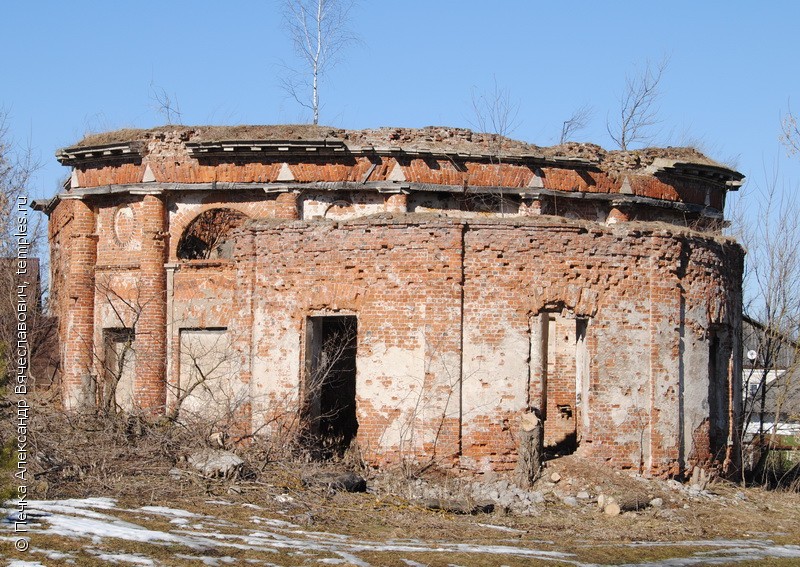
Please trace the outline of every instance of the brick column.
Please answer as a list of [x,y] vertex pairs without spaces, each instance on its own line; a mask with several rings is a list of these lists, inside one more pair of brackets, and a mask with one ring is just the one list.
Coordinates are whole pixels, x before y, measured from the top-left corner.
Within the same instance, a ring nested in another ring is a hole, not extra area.
[[407,205],[408,195],[403,193],[395,193],[397,194],[392,194],[386,197],[385,202],[385,209],[387,212],[398,213],[404,213],[408,211]]
[[141,309],[135,331],[136,357],[135,402],[138,407],[155,412],[164,412],[166,403],[166,273],[165,266],[167,249],[166,244],[165,207],[163,196],[155,194],[146,194],[143,199],[142,210],[143,240],[140,254],[139,288],[139,302]]
[[628,214],[618,206],[612,206],[608,214],[607,219],[607,224],[613,224],[621,222],[627,222],[630,220]]
[[62,387],[63,405],[67,410],[94,405],[94,379],[92,375],[93,359],[95,283],[94,275],[97,253],[97,236],[95,232],[95,220],[93,211],[83,200],[72,200],[73,213],[72,228],[68,242],[69,248],[68,304],[66,309],[65,342],[63,353],[63,365],[64,371]]
[[522,216],[536,216],[544,214],[544,208],[542,200],[538,197],[528,197],[526,196],[521,198],[519,208],[519,214]]
[[276,217],[284,219],[299,219],[300,217],[298,206],[298,201],[299,193],[292,191],[281,193],[277,196],[276,203]]

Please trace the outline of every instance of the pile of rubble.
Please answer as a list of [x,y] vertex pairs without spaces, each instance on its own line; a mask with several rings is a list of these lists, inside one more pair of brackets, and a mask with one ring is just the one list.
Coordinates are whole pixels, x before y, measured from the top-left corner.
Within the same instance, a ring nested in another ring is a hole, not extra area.
[[[368,490],[377,493],[394,493],[413,503],[430,509],[462,514],[497,512],[518,515],[538,515],[545,507],[558,506],[573,508],[577,512],[601,512],[609,516],[625,514],[632,515],[650,509],[659,516],[670,517],[677,509],[687,509],[700,500],[725,499],[710,488],[710,478],[698,467],[688,482],[647,478],[639,474],[619,472],[569,459],[551,463],[531,489],[521,488],[505,478],[491,475],[478,479],[464,478],[412,479],[403,483],[383,474],[370,481]],[[738,491],[732,499],[734,504],[745,499],[744,492]]]

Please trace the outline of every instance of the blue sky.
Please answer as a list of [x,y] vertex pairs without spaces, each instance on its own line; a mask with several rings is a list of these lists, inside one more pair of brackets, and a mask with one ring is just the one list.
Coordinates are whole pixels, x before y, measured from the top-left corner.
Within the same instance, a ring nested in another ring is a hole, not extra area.
[[[471,92],[491,89],[494,78],[519,104],[518,125],[511,137],[542,145],[555,144],[563,121],[577,107],[589,103],[595,110],[593,121],[577,138],[611,148],[605,118],[616,109],[626,76],[647,61],[669,57],[660,106],[658,145],[697,144],[713,158],[733,163],[755,183],[780,160],[780,172],[792,190],[800,178],[800,158],[788,159],[778,143],[780,116],[790,99],[800,111],[800,2],[687,2],[665,3],[628,2],[440,1],[364,1],[352,12],[352,23],[361,40],[323,80],[321,123],[344,128],[442,125],[467,126],[472,122]],[[0,51],[3,55],[0,106],[10,112],[9,128],[18,142],[31,142],[44,164],[34,183],[34,197],[51,196],[66,172],[53,158],[55,150],[79,140],[85,133],[125,127],[147,127],[164,123],[152,99],[151,85],[157,85],[178,101],[185,124],[283,123],[308,121],[309,115],[280,90],[281,61],[293,62],[292,46],[283,28],[279,1],[195,2],[140,1],[134,2],[18,2],[5,4],[0,22]]]

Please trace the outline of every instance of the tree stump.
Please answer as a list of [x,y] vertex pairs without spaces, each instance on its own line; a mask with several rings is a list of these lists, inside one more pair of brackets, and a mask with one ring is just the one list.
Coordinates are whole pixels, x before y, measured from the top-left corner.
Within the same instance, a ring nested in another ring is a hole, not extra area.
[[518,459],[516,473],[517,485],[524,488],[530,488],[538,478],[541,472],[543,449],[543,422],[533,410],[521,415],[519,438]]

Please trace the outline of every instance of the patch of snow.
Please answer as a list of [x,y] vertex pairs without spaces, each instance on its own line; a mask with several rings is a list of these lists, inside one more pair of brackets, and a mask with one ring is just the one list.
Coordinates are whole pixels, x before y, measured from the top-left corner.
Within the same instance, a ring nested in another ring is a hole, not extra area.
[[737,540],[716,539],[712,540],[694,540],[672,541],[660,541],[656,542],[638,541],[631,542],[625,545],[631,547],[660,547],[683,546],[716,547],[734,547],[745,544],[764,546],[774,545],[771,540]]
[[104,510],[111,510],[115,508],[115,501],[108,499],[103,499],[97,498],[84,501],[75,499],[63,500],[42,501],[32,500],[28,502],[28,509],[31,510],[31,515],[37,515],[37,517],[46,518],[51,515],[68,514],[98,519],[105,519],[111,517],[103,513],[94,511],[92,508],[98,508]]
[[189,518],[200,517],[200,515],[180,509],[158,506],[143,506],[138,509],[142,511],[155,513],[161,515],[178,517],[179,518]]
[[119,554],[97,553],[96,556],[101,560],[112,563],[129,563],[137,565],[151,566],[155,566],[155,562],[151,559],[139,555],[127,554]]
[[45,555],[48,559],[57,560],[64,559],[68,559],[73,556],[69,554],[55,550],[53,550],[31,547],[29,552],[35,553],[39,553]]
[[[53,500],[30,500],[28,503],[30,507],[40,508],[43,506],[63,506],[75,509],[98,508],[98,509],[111,510],[116,508],[117,499],[102,497],[92,497],[94,498]],[[16,501],[11,501],[15,503]]]
[[519,533],[526,533],[526,530],[517,529],[504,526],[495,525],[489,524],[479,523],[476,525],[487,528],[506,532]]
[[58,535],[67,537],[96,536],[100,538],[107,537],[112,537],[130,541],[147,542],[182,543],[181,538],[169,533],[147,529],[132,523],[109,518],[101,520],[86,518],[78,518],[58,515],[54,515],[47,518],[50,528],[43,530],[43,533]]
[[340,551],[336,551],[337,554],[341,556],[344,560],[350,564],[355,565],[358,567],[371,567],[370,564],[349,553],[344,552]]
[[634,542],[640,546],[667,546],[671,545],[688,546],[708,546],[718,548],[710,551],[696,552],[689,557],[668,558],[664,560],[647,563],[628,564],[621,567],[687,567],[695,565],[726,565],[736,562],[743,561],[760,562],[766,559],[776,558],[785,559],[800,559],[800,546],[794,545],[775,545],[772,541],[746,540],[704,540],[702,541],[662,542]]
[[251,517],[251,521],[256,524],[264,524],[272,527],[283,528],[299,528],[298,525],[287,521],[276,519],[271,519],[255,516]]
[[[232,564],[236,562],[235,558],[229,556],[219,557],[195,556],[183,554],[175,554],[174,557],[180,559],[184,559],[198,561],[210,567],[218,567],[222,564]],[[254,562],[262,563],[258,560],[248,561],[250,562]]]
[[[404,554],[423,553],[485,555],[503,556],[581,565],[572,553],[539,549],[534,546],[553,542],[530,541],[488,544],[403,539],[380,541],[363,540],[343,534],[304,530],[296,524],[284,520],[252,516],[249,524],[237,525],[213,516],[205,516],[179,509],[160,506],[147,506],[130,510],[119,509],[113,499],[32,501],[29,510],[41,516],[41,526],[30,531],[74,538],[88,538],[96,544],[114,545],[104,541],[112,538],[163,545],[181,545],[195,550],[196,555],[177,556],[213,567],[219,567],[237,561],[231,557],[205,557],[204,550],[225,548],[259,553],[263,556],[281,551],[289,555],[307,557],[307,561],[336,565],[347,563],[361,567],[369,566],[359,555],[363,553],[389,553],[398,558]],[[633,547],[691,547],[684,556],[643,564],[647,567],[680,567],[704,564],[724,564],[744,560],[756,562],[772,559],[800,559],[800,545],[776,545],[768,538],[757,539],[727,539],[668,542],[634,542],[626,545]],[[153,530],[121,519],[111,513],[115,510],[143,515],[167,517],[174,527],[166,531]],[[144,566],[155,565],[155,561],[146,556],[97,550],[89,551],[107,563],[125,563]],[[481,523],[480,527],[511,533],[526,533],[522,530],[504,526]],[[21,562],[15,567],[29,567],[41,565],[37,562]],[[419,567],[418,563],[408,559],[399,559],[411,567]],[[58,560],[72,557],[65,554],[48,558]],[[248,530],[254,523],[260,527],[259,531]],[[61,553],[47,550],[35,550],[40,553]],[[194,518],[202,518],[203,522],[189,521]],[[220,504],[231,504],[223,501],[215,501]]]

